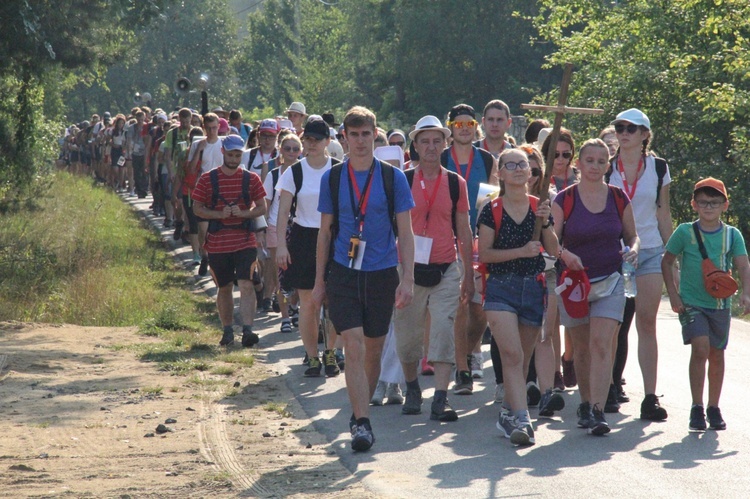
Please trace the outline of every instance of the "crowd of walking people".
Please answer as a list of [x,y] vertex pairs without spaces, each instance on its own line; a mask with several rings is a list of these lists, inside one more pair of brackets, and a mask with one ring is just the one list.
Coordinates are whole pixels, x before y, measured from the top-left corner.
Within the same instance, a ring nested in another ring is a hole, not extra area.
[[[740,304],[750,310],[750,267],[742,234],[720,220],[730,201],[724,183],[711,177],[696,182],[692,202],[699,221],[675,228],[670,209],[670,169],[650,148],[653,134],[649,117],[635,107],[617,114],[597,138],[586,139],[577,150],[571,130],[553,131],[545,120],[532,120],[522,141],[508,135],[513,116],[503,100],[491,100],[480,113],[464,103],[445,110],[445,120],[427,114],[407,131],[380,129],[373,111],[355,105],[338,124],[332,114],[309,115],[303,103],[293,101],[282,115],[247,124],[239,111],[217,109],[201,114],[185,107],[171,113],[143,106],[113,117],[108,111],[67,129],[61,141],[60,166],[74,173],[93,176],[122,196],[153,197],[152,210],[177,241],[190,245],[197,274],[213,278],[219,291],[215,303],[223,330],[218,344],[230,348],[235,342],[233,289],[240,288],[241,347],[252,348],[260,342],[252,324],[257,313],[279,313],[279,332],[290,335],[297,327],[304,347],[303,377],[345,376],[351,408],[352,449],[367,451],[375,441],[370,407],[398,403],[404,416],[422,415],[420,376],[434,376],[435,388],[428,419],[449,424],[459,418],[447,396],[473,396],[473,381],[484,376],[482,342],[490,343],[500,433],[517,446],[536,443],[533,407],[539,418],[550,417],[565,407],[564,390],[578,386],[577,426],[596,436],[611,432],[605,416],[631,401],[623,388],[630,325],[635,320],[644,395],[639,410],[641,420],[664,421],[669,416],[657,397],[658,350],[656,319],[664,286],[682,323],[684,343],[692,346],[689,374],[693,399],[689,430],[725,429],[719,401],[730,322],[731,266],[743,283]],[[719,276],[700,269],[710,260]],[[706,371],[709,385],[706,410],[703,396]],[[548,154],[555,158],[547,173]]]

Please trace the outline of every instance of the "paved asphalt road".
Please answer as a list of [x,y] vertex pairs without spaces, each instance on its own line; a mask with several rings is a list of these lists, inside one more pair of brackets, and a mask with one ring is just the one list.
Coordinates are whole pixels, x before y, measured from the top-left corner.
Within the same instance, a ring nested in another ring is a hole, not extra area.
[[[499,407],[492,402],[495,386],[488,354],[485,350],[485,378],[476,382],[473,396],[448,395],[460,418],[456,423],[429,421],[429,405],[433,392],[432,377],[420,377],[425,399],[423,415],[402,416],[399,406],[371,407],[371,419],[377,442],[368,453],[352,453],[347,425],[351,412],[343,375],[336,378],[304,378],[301,361],[304,354],[296,329],[292,334],[279,333],[279,315],[259,316],[255,329],[261,336],[260,348],[267,353],[267,359],[283,376],[318,431],[325,435],[343,462],[372,492],[389,497],[519,497],[524,496],[563,497],[750,497],[750,424],[743,419],[749,413],[746,400],[750,367],[747,356],[750,351],[750,324],[733,320],[726,360],[726,371],[721,408],[729,429],[721,432],[688,433],[690,398],[687,371],[690,347],[683,346],[677,316],[671,312],[667,301],[662,302],[657,325],[660,350],[658,390],[662,405],[669,413],[668,421],[657,423],[638,420],[643,391],[637,359],[637,335],[634,329],[630,332],[630,355],[625,373],[625,388],[632,401],[623,405],[620,414],[606,416],[613,429],[607,436],[595,437],[576,427],[575,409],[580,400],[576,389],[565,392],[566,407],[555,419],[536,419],[536,410],[531,411],[536,431],[536,446],[516,449],[495,427]],[[127,199],[139,211],[145,214],[150,200]],[[213,287],[206,278],[201,282],[210,295]],[[175,251],[187,258],[184,246]]]

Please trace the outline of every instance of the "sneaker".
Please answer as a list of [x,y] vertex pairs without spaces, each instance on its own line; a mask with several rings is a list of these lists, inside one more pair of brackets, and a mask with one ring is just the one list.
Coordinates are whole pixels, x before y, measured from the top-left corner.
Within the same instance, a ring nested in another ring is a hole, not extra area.
[[495,395],[494,399],[494,403],[498,403],[502,404],[504,397],[505,394],[504,383],[501,383],[496,385]]
[[404,400],[401,389],[398,383],[388,383],[386,391],[385,396],[387,400],[386,405],[399,405],[403,404]]
[[577,386],[577,379],[573,360],[567,361],[563,357],[562,361],[563,373],[563,380],[566,387],[571,388]]
[[536,407],[539,403],[542,395],[540,390],[536,382],[531,381],[526,384],[527,390],[527,403],[528,407]]
[[706,413],[708,421],[709,429],[716,430],[726,430],[726,424],[722,417],[719,407],[714,406],[710,406],[706,409]]
[[302,362],[303,365],[309,365],[309,357],[307,353],[306,352]]
[[280,305],[276,296],[275,293],[272,299],[272,311],[276,313],[280,313],[281,311]]
[[337,361],[340,371],[344,372],[345,368],[345,357],[343,351],[339,349],[336,349],[335,353]]
[[371,404],[374,406],[382,406],[385,396],[385,392],[388,384],[384,381],[378,380],[375,391],[371,399]]
[[689,430],[694,431],[705,431],[707,427],[705,415],[703,406],[697,405],[693,405],[691,409],[690,414]]
[[483,354],[480,352],[476,353],[469,354],[469,367],[471,371],[472,377],[475,379],[479,379],[483,378]]
[[220,341],[220,346],[229,346],[233,344],[234,342],[234,333],[233,331],[231,332],[224,332],[221,340]]
[[420,367],[421,365],[421,374],[427,376],[435,375],[434,374],[434,368],[428,363],[427,358],[426,356],[421,359]]
[[503,408],[499,413],[498,422],[497,420],[496,426],[501,432],[504,437],[510,439],[513,431],[517,428],[517,424],[516,419],[507,409]]
[[577,415],[579,419],[577,423],[579,428],[589,428],[592,418],[591,406],[589,402],[582,402],[579,406],[577,410]]
[[539,403],[539,408],[538,415],[541,417],[549,417],[553,416],[555,411],[562,410],[565,406],[564,398],[558,393],[554,392],[552,389],[548,389],[542,396]]
[[473,379],[470,371],[458,371],[456,374],[455,384],[453,389],[453,393],[459,395],[469,395],[473,393]]
[[283,333],[290,333],[292,332],[292,328],[291,321],[288,319],[283,319],[281,323],[280,332]]
[[620,385],[616,387],[617,389],[617,400],[620,404],[624,403],[630,402],[630,399],[626,394],[623,389],[621,385]]
[[534,445],[535,441],[534,431],[530,422],[525,421],[523,422],[518,422],[517,427],[511,432],[510,439],[512,444],[521,446]]
[[658,398],[655,394],[647,394],[641,405],[640,416],[641,419],[653,421],[662,421],[667,419],[667,410],[661,407]]
[[605,403],[604,409],[604,413],[619,413],[620,405],[617,399],[617,390],[614,384],[610,384],[607,399]]
[[199,253],[194,253],[194,254],[191,266],[192,265],[194,267],[200,265],[201,261],[202,261],[201,257]]
[[407,415],[414,415],[421,414],[422,410],[421,408],[423,400],[422,395],[420,390],[407,390],[406,393],[405,402],[402,408],[402,414]]
[[351,446],[354,451],[359,452],[363,452],[369,450],[375,441],[374,435],[371,429],[366,425],[358,425],[351,431],[352,437]]
[[174,234],[172,234],[172,239],[176,240],[174,241],[179,241],[182,237],[182,229],[185,228],[185,222],[184,222],[180,220],[174,223]]
[[308,369],[305,370],[304,375],[306,377],[320,377],[322,369],[322,365],[320,359],[316,356],[317,357],[310,358],[308,364]]
[[340,375],[340,370],[337,363],[335,354],[335,350],[331,349],[329,350],[325,350],[323,354],[323,361],[325,373],[327,377],[334,377]]
[[262,301],[261,309],[262,311],[267,313],[271,311],[273,306],[273,302],[271,298],[264,298]]
[[245,348],[250,348],[259,343],[259,336],[250,329],[243,329],[242,342],[242,346]]
[[603,411],[599,408],[598,404],[595,404],[592,410],[592,417],[589,424],[587,432],[592,435],[599,436],[603,435],[610,432],[610,428],[604,417]]
[[447,399],[440,402],[433,401],[431,405],[431,409],[430,420],[436,420],[442,422],[452,422],[457,421],[458,417],[457,413],[450,405]]
[[203,277],[207,275],[208,271],[208,257],[205,256],[201,258],[198,273],[199,276]]
[[554,391],[559,393],[565,391],[565,383],[564,383],[562,374],[560,371],[556,371],[554,375]]

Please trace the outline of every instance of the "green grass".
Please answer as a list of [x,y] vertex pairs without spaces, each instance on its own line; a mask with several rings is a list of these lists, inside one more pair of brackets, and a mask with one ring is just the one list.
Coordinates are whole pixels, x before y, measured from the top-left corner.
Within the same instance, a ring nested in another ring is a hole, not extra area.
[[279,403],[273,402],[267,402],[263,407],[265,411],[271,412],[275,412],[283,417],[291,417],[292,413],[288,409],[288,405],[283,405]]
[[144,387],[140,389],[141,393],[145,394],[147,396],[151,395],[152,396],[160,395],[163,391],[163,387],[159,386],[151,386],[147,387]]

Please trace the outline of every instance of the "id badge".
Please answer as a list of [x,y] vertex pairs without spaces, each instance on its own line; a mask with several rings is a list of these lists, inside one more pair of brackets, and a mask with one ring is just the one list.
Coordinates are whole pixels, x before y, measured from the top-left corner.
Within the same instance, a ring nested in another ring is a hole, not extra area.
[[415,251],[415,255],[414,259],[415,263],[425,264],[429,264],[433,239],[428,237],[414,235]]
[[362,240],[359,240],[358,248],[356,257],[352,260],[350,260],[351,268],[357,270],[361,270],[366,247],[366,241]]
[[123,155],[118,159],[117,164],[119,167],[123,167],[125,165],[126,161],[125,156]]

